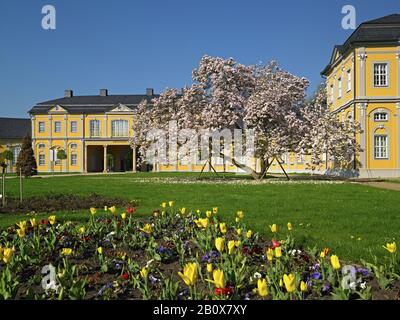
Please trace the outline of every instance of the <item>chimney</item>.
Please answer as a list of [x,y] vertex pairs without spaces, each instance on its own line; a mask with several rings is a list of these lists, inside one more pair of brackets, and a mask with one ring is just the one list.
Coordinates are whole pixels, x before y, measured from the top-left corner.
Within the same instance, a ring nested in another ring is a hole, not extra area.
[[64,97],[69,98],[73,97],[73,90],[67,89],[69,90],[65,90],[64,95]]
[[107,96],[108,96],[108,90],[106,89],[100,89],[100,96],[104,97]]
[[147,88],[146,91],[146,95],[149,96],[153,96],[154,95],[154,91],[153,88]]

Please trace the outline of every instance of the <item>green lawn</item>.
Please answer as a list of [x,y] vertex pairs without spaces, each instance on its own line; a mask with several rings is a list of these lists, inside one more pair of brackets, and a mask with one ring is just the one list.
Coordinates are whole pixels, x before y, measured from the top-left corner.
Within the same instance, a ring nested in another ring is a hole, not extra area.
[[[139,201],[138,212],[140,216],[151,214],[153,209],[157,209],[162,201],[175,200],[176,206],[203,210],[218,206],[221,215],[232,221],[236,210],[245,210],[245,220],[253,229],[270,236],[269,225],[276,222],[282,231],[281,236],[285,235],[287,221],[293,222],[296,239],[307,246],[329,247],[341,257],[357,261],[361,257],[369,259],[369,247],[377,255],[383,254],[382,244],[389,240],[400,238],[400,195],[398,191],[380,189],[349,183],[334,184],[320,183],[283,183],[253,184],[250,178],[243,176],[228,175],[225,183],[212,181],[212,175],[204,175],[210,178],[196,183],[194,178],[199,174],[154,174],[139,174],[56,177],[26,179],[24,187],[25,196],[38,195],[49,192],[88,194],[94,192],[110,196],[117,196]],[[77,212],[73,213],[57,213],[58,218],[80,220],[89,218],[89,212]],[[18,215],[0,215],[0,228],[4,228],[21,219]],[[11,178],[6,180],[9,196],[18,196],[18,179]]]

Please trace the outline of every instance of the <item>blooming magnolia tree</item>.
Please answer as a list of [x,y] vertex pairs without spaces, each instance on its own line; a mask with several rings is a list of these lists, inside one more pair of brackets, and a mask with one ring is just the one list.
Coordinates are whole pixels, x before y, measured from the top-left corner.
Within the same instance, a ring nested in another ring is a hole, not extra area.
[[311,102],[301,109],[302,124],[302,138],[296,150],[298,153],[311,155],[310,170],[318,169],[325,164],[322,155],[325,155],[326,160],[334,165],[335,168],[346,169],[353,169],[356,159],[355,157],[361,150],[356,138],[357,134],[360,133],[360,125],[353,118],[349,119],[340,119],[338,114],[330,111],[327,104],[325,84],[321,84],[314,97]]
[[167,153],[177,149],[179,154],[169,158],[175,161],[188,156],[192,161],[196,155],[187,153],[188,141],[197,147],[198,133],[212,133],[216,131],[240,129],[251,130],[255,141],[254,155],[261,160],[261,169],[257,172],[248,166],[230,152],[218,153],[212,156],[221,156],[240,168],[252,174],[254,178],[262,178],[275,158],[280,162],[280,157],[287,152],[299,152],[305,155],[311,155],[311,169],[315,169],[322,165],[322,154],[328,154],[329,159],[341,166],[348,166],[359,149],[355,137],[359,126],[352,121],[340,121],[337,116],[329,112],[323,90],[319,90],[315,98],[310,102],[305,101],[306,93],[309,83],[307,79],[296,76],[278,67],[275,62],[256,66],[246,66],[238,63],[232,59],[204,56],[201,60],[198,68],[193,71],[193,83],[191,87],[185,88],[180,92],[174,89],[168,89],[154,100],[151,108],[145,101],[139,105],[133,128],[134,135],[131,140],[132,147],[139,147],[139,160],[144,161],[146,153],[157,153],[152,149],[156,144],[159,150],[168,150]]
[[255,155],[261,160],[261,170],[258,175],[259,177],[264,175],[274,159],[279,159],[281,155],[287,152],[294,151],[301,138],[298,131],[302,130],[303,123],[300,114],[300,109],[304,102],[306,92],[309,82],[304,78],[300,78],[285,71],[279,68],[274,61],[264,66],[260,66],[256,67],[255,72],[256,85],[252,94],[245,105],[243,121],[247,127],[254,129],[256,137],[256,151]]

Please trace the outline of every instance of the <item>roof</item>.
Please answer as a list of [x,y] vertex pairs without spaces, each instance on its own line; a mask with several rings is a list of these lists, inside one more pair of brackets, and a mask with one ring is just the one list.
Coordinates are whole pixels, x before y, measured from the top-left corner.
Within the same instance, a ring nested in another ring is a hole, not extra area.
[[70,113],[74,114],[99,113],[107,112],[115,108],[117,105],[122,104],[131,108],[135,108],[141,101],[145,100],[149,103],[151,103],[152,99],[159,97],[159,95],[153,95],[112,95],[102,96],[98,95],[65,97],[47,101],[36,104],[29,112],[31,114],[42,114],[46,113],[55,106],[58,105],[65,109]]
[[334,63],[335,53],[338,52],[343,56],[347,52],[353,48],[359,46],[371,44],[394,43],[399,43],[400,39],[400,14],[393,14],[387,16],[365,22],[361,24],[357,28],[344,43],[343,45],[335,46],[329,63],[320,74],[322,75],[326,75]]
[[15,118],[0,118],[0,139],[22,139],[23,137],[27,135],[31,135],[31,120],[29,119]]

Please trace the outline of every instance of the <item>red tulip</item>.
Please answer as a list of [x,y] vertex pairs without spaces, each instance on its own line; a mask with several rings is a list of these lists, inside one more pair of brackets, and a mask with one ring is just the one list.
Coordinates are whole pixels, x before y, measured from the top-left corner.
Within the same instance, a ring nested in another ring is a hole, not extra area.
[[227,287],[223,288],[215,288],[214,290],[214,294],[218,296],[219,295],[232,295],[234,291],[234,288],[232,287]]
[[128,207],[126,210],[126,213],[129,214],[133,214],[135,212],[136,208],[132,207]]
[[128,280],[129,279],[129,275],[126,271],[125,273],[121,275],[121,278],[125,280]]
[[278,241],[274,240],[272,240],[272,249],[275,249],[276,247],[280,247],[281,245]]

